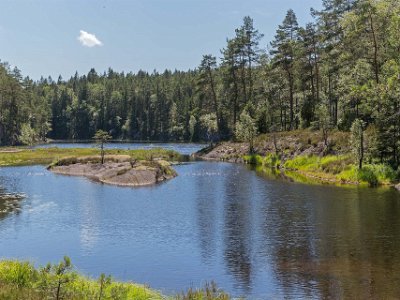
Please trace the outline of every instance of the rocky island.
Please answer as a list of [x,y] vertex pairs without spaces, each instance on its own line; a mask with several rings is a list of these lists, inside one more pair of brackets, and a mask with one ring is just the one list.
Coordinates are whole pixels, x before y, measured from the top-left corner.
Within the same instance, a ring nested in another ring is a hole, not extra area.
[[169,162],[160,159],[148,161],[146,160],[136,160],[128,155],[111,155],[105,157],[105,162],[102,164],[99,156],[64,158],[49,166],[48,169],[53,172],[59,174],[75,176],[83,176],[98,182],[120,186],[129,186],[133,187],[151,185],[176,177],[177,174]]

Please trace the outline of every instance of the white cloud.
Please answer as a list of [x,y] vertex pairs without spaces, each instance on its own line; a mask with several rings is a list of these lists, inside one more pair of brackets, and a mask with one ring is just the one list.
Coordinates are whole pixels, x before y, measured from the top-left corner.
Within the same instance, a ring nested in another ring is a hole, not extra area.
[[78,38],[78,39],[83,46],[87,47],[102,46],[103,44],[95,35],[87,32],[83,30],[80,30],[80,34]]

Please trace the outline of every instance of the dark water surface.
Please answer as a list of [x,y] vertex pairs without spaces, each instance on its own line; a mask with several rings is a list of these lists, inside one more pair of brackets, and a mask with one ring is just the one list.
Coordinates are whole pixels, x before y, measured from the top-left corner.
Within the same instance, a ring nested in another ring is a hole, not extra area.
[[236,296],[244,295],[251,299],[314,298],[385,299],[398,298],[400,292],[400,193],[389,189],[347,188],[299,184],[265,178],[241,165],[205,162],[176,166],[179,177],[154,187],[124,188],[94,183],[84,178],[54,175],[41,166],[0,168],[0,184],[10,193],[24,193],[27,197],[20,202],[16,210],[0,216],[0,257],[29,259],[39,264],[59,261],[63,255],[69,255],[80,272],[94,276],[104,272],[122,280],[129,280],[147,284],[168,294],[213,280],[221,287]]

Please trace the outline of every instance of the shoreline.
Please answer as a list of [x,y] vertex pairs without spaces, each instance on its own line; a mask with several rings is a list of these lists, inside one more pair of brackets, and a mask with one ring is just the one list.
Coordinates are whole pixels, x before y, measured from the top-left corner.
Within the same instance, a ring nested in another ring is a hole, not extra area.
[[[314,150],[305,148],[301,152],[290,149],[285,153],[281,152],[278,154],[270,148],[265,151],[256,148],[255,154],[248,155],[249,147],[244,143],[223,142],[213,146],[209,146],[193,154],[193,158],[209,161],[216,161],[251,165],[257,168],[261,168],[273,170],[283,173],[285,178],[289,178],[295,182],[299,182],[307,184],[315,183],[342,186],[354,186],[387,187],[394,188],[400,191],[400,184],[396,181],[392,181],[395,171],[384,165],[365,164],[362,170],[358,170],[355,168],[351,158],[348,154],[340,153],[328,155],[317,155]],[[380,173],[377,175],[372,172],[379,168],[387,168],[381,172],[394,173],[389,175]],[[296,177],[302,176],[312,182],[305,182]],[[290,176],[294,174],[299,176]]]
[[[297,174],[319,183],[326,184],[360,186],[368,185],[373,186],[393,187],[400,190],[400,184],[394,179],[396,175],[394,170],[382,164],[365,164],[362,172],[356,170],[351,158],[348,154],[348,148],[342,143],[334,142],[335,147],[332,154],[324,155],[322,144],[315,141],[305,142],[308,132],[298,132],[292,135],[283,134],[279,137],[278,150],[271,140],[270,136],[257,137],[257,142],[254,155],[248,155],[249,149],[247,143],[225,142],[206,147],[191,155],[192,158],[209,161],[217,161],[246,164],[268,168],[283,172]],[[67,159],[76,160],[80,157],[86,157],[98,155],[99,150],[95,148],[25,148],[14,147],[0,149],[0,166],[51,165],[60,160]],[[157,149],[135,150],[109,149],[106,155],[129,156],[132,160],[155,161],[162,160],[170,162],[181,162],[187,160],[187,156],[180,154],[175,151],[156,148]],[[82,172],[75,174],[75,172],[59,170],[54,172],[66,175],[73,175],[86,176]],[[87,177],[104,183],[111,183],[104,180],[98,180],[90,173]],[[111,182],[113,184],[123,186],[130,186],[130,184]],[[286,175],[294,181],[298,181],[296,176]],[[136,186],[144,185],[140,183]]]

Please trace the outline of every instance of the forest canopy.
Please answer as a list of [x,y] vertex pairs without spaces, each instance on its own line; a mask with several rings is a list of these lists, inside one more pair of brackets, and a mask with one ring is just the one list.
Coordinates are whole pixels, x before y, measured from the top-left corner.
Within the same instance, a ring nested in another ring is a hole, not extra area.
[[112,70],[102,73],[92,69],[85,75],[76,74],[68,79],[41,78],[38,82],[22,76],[17,68],[11,69],[7,63],[0,64],[0,145],[30,144],[47,139],[91,139],[97,130],[104,130],[115,139],[171,141],[215,141],[232,139],[241,135],[236,133],[247,124],[251,124],[252,132],[265,133],[310,128],[314,129],[350,131],[355,120],[362,125],[361,130],[365,131],[365,140],[374,158],[398,166],[400,157],[400,2],[396,0],[323,0],[323,8],[319,11],[311,9],[313,21],[303,27],[299,26],[295,12],[290,9],[277,29],[274,39],[270,42],[264,41],[262,33],[256,28],[252,18],[247,16],[222,48],[219,57],[206,54],[195,70],[181,71],[119,73]]

